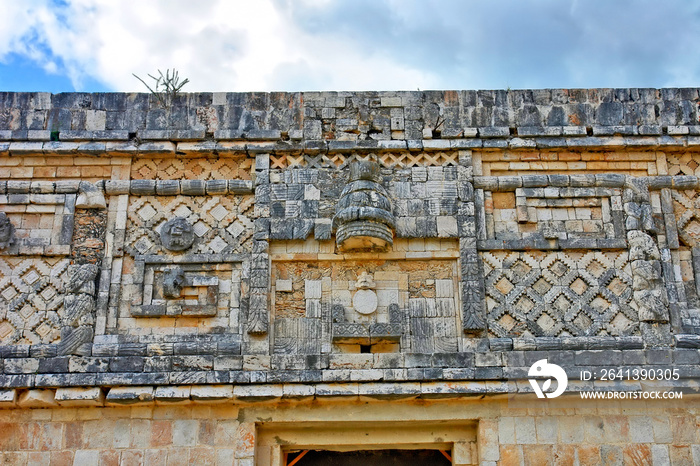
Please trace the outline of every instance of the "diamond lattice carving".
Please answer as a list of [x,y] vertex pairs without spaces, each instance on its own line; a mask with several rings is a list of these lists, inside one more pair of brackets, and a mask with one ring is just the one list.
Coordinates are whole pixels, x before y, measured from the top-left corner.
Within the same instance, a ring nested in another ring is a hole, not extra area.
[[161,244],[159,232],[163,224],[174,217],[183,217],[192,225],[196,240],[187,253],[238,253],[250,250],[253,231],[253,195],[243,196],[195,196],[167,197],[147,196],[133,197],[128,210],[127,245],[126,249],[129,254],[157,254],[165,252]]
[[529,297],[525,296],[521,296],[515,303],[516,308],[525,314],[526,314],[535,307],[535,303]]
[[244,157],[237,157],[233,158],[218,158],[214,159],[202,158],[191,158],[142,159],[134,161],[132,168],[132,179],[178,180],[189,179],[211,180],[216,179],[240,179],[249,180],[252,166],[252,159]]
[[700,157],[696,154],[692,153],[676,154],[668,153],[670,154],[666,154],[668,171],[668,175],[689,175],[700,176]]
[[700,192],[692,190],[686,190],[682,191],[672,190],[671,193],[674,206],[674,213],[677,225],[679,237],[687,246],[694,247],[700,245]]
[[484,265],[490,335],[499,337],[510,336],[557,336],[638,335],[638,319],[632,297],[632,283],[630,267],[626,251],[553,252],[543,251],[510,252],[505,251],[489,251],[481,254]]
[[60,321],[59,316],[63,308],[63,285],[69,260],[60,257],[29,258],[25,259],[4,256],[0,258],[0,344],[6,345],[15,344],[45,344],[58,342],[60,338]]
[[539,294],[540,296],[544,296],[552,287],[552,284],[549,283],[544,277],[540,278],[535,282],[533,286],[533,290]]

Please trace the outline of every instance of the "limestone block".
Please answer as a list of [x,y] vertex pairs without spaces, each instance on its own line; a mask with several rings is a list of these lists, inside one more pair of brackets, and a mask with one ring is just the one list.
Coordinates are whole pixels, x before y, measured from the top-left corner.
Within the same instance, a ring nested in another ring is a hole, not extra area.
[[358,394],[365,397],[375,399],[394,400],[416,398],[421,394],[421,384],[418,382],[410,382],[398,384],[392,383],[373,382],[369,383],[362,383],[358,385]]
[[282,398],[284,392],[282,384],[269,384],[265,385],[236,385],[233,389],[233,398],[240,401],[253,402],[274,400]]
[[475,464],[472,457],[472,448],[470,444],[466,442],[456,442],[453,446],[452,452],[453,466],[462,466]]
[[216,402],[224,402],[233,398],[234,393],[234,389],[233,385],[214,385],[198,386],[196,385],[191,387],[191,399],[197,402],[207,403]]
[[106,403],[109,405],[128,405],[147,404],[153,401],[155,397],[155,391],[154,387],[148,386],[129,386],[127,387],[114,387],[109,390],[106,399]]
[[21,393],[18,404],[20,408],[45,408],[56,407],[58,405],[55,399],[55,391],[50,389],[31,389],[22,393]]
[[162,405],[187,403],[191,402],[190,398],[191,386],[169,385],[171,386],[160,386],[155,389],[155,396],[156,404]]
[[0,408],[11,408],[16,406],[18,398],[17,390],[11,389],[2,389],[0,392]]
[[277,292],[291,292],[293,291],[292,284],[293,283],[291,279],[287,280],[278,279],[275,283],[275,288]]
[[95,406],[103,406],[105,397],[101,388],[97,387],[84,388],[74,387],[69,388],[59,388],[56,390],[55,399],[60,406],[70,407]]
[[79,187],[79,194],[76,200],[75,205],[76,208],[89,209],[102,209],[106,208],[106,201],[104,195],[103,188],[88,182],[81,181]]
[[311,398],[315,396],[316,391],[314,385],[294,384],[285,384],[283,387],[283,398],[292,399],[296,399]]
[[304,294],[305,299],[321,299],[322,295],[321,280],[305,280],[305,296]]

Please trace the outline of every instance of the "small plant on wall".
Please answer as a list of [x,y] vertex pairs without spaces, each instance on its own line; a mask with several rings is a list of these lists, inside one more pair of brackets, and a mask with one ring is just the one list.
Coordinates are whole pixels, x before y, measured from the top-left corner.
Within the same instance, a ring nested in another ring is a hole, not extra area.
[[181,81],[177,70],[173,68],[172,70],[166,69],[166,73],[164,75],[161,70],[157,71],[160,76],[156,77],[150,74],[148,76],[156,82],[152,88],[146,81],[137,75],[132,73],[134,77],[135,77],[144,84],[149,91],[156,97],[161,105],[165,108],[170,107],[173,101],[177,96],[181,90],[190,80],[186,78]]

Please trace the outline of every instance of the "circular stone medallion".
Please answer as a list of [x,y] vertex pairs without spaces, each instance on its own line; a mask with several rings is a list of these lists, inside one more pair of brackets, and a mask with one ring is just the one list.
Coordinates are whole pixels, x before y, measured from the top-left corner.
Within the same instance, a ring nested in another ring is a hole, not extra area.
[[377,308],[377,296],[375,292],[371,290],[365,289],[361,289],[356,292],[353,298],[353,306],[355,310],[359,313],[364,315],[368,315],[374,312]]
[[194,241],[194,233],[193,228],[185,218],[177,217],[170,220],[164,224],[160,231],[160,236],[162,244],[166,249],[173,251],[182,251],[191,247]]

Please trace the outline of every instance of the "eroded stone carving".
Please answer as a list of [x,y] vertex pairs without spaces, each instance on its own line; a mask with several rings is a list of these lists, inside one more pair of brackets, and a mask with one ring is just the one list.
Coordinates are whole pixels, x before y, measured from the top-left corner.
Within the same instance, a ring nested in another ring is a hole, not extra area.
[[182,293],[182,289],[185,283],[185,278],[184,271],[179,267],[167,269],[164,273],[163,284],[163,295],[168,298],[180,298]]
[[350,179],[342,193],[336,209],[336,213],[333,219],[333,226],[336,231],[336,244],[341,251],[356,250],[387,250],[393,245],[393,232],[396,227],[390,199],[386,191],[379,182],[379,166],[376,162],[366,161],[356,161],[350,165]]
[[79,185],[79,194],[76,200],[75,207],[83,209],[102,209],[106,208],[106,202],[103,190],[94,184],[82,180]]
[[668,322],[668,299],[663,284],[659,250],[652,237],[640,230],[628,231],[629,257],[633,278],[633,296],[637,306],[640,321],[655,322]]
[[64,310],[61,320],[61,341],[58,345],[58,355],[76,354],[82,345],[91,341],[94,332],[95,288],[95,279],[99,270],[96,264],[76,264],[68,267],[68,277],[65,285]]
[[194,241],[194,229],[185,218],[177,217],[170,220],[163,225],[160,231],[161,244],[167,249],[173,251],[183,251],[191,247]]
[[653,218],[648,183],[648,179],[628,177],[626,180],[626,188],[623,192],[623,204],[624,210],[627,215],[625,225],[628,230],[642,230],[657,233],[657,228]]
[[369,315],[375,312],[377,308],[378,302],[377,293],[372,289],[377,288],[372,276],[365,271],[363,271],[358,278],[356,285],[358,289],[353,297],[353,307],[355,311],[363,315]]
[[0,212],[0,250],[11,246],[15,243],[15,228],[8,217],[4,212]]

